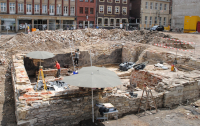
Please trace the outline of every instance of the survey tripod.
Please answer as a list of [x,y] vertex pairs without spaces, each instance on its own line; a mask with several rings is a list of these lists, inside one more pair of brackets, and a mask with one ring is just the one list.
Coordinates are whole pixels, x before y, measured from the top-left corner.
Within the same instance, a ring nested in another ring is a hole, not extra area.
[[39,78],[41,74],[43,84],[45,91],[47,89],[46,82],[44,76],[43,69],[43,65],[42,67],[40,62],[39,71],[37,83],[36,91],[37,91],[39,79]]

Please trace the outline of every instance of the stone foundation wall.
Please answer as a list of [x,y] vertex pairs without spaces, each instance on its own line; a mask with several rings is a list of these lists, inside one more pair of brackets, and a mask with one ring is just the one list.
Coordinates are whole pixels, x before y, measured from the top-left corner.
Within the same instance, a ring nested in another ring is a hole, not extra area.
[[[120,117],[125,114],[132,112],[137,112],[139,107],[140,101],[141,96],[136,97],[138,98],[132,98],[128,97],[121,95],[123,96],[109,96],[102,99],[101,102],[108,103],[110,103],[114,105],[119,112],[119,117]],[[163,107],[163,93],[153,93],[154,98],[157,106],[159,108]],[[141,93],[141,91],[140,91],[138,92],[134,92],[139,94],[139,92]],[[113,116],[110,116],[110,118],[113,118]],[[149,110],[149,107],[148,108]]]
[[174,105],[180,104],[187,101],[188,100],[192,100],[199,97],[200,95],[200,85],[198,85],[198,81],[193,81],[191,82],[185,83],[181,85],[179,85],[172,87],[169,88],[169,91],[166,91],[164,94],[164,107],[170,107]]

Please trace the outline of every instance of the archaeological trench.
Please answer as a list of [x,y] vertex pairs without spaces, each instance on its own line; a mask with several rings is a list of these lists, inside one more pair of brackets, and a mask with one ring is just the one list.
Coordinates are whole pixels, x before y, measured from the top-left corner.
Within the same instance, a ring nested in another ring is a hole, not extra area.
[[[145,82],[151,88],[158,108],[171,108],[175,105],[181,104],[185,102],[199,98],[200,90],[200,70],[200,62],[190,57],[178,54],[176,59],[178,63],[176,67],[178,68],[178,72],[171,72],[170,66],[174,61],[176,56],[176,52],[170,52],[166,49],[161,49],[145,42],[146,41],[159,41],[159,39],[153,38],[146,40],[144,35],[143,39],[137,40],[125,40],[121,41],[119,40],[113,41],[104,39],[104,42],[97,44],[88,44],[88,46],[79,45],[75,47],[80,49],[80,67],[90,66],[90,54],[94,66],[105,66],[108,64],[118,65],[123,62],[130,62],[141,63],[145,61],[149,61],[148,65],[143,70],[135,71],[133,68],[125,72],[115,70],[120,78],[125,77],[129,79],[130,84],[121,84],[125,87],[129,87],[126,91],[114,88],[112,92],[114,92],[107,95],[105,90],[103,93],[103,97],[99,99],[99,90],[94,90],[94,104],[101,102],[113,104],[119,112],[119,117],[127,113],[133,113],[138,111],[143,85]],[[15,103],[15,113],[18,125],[33,125],[37,126],[58,124],[61,125],[69,126],[77,124],[83,120],[91,119],[91,90],[89,89],[84,91],[79,89],[78,87],[71,87],[63,91],[36,91],[33,89],[34,83],[30,82],[30,77],[35,75],[38,69],[39,61],[25,57],[26,53],[14,53],[12,57],[11,71],[12,75],[12,82],[14,91]],[[65,53],[53,53],[57,56],[51,59],[42,60],[42,65],[44,68],[44,73],[48,76],[54,76],[56,69],[54,69],[54,61],[57,59],[61,66],[61,75],[65,76],[69,68],[64,68],[67,64],[71,66],[72,62],[69,47]],[[169,67],[169,69],[165,70],[153,67],[155,66],[153,65],[162,61],[165,66]],[[136,97],[131,97],[127,95],[127,91],[133,91],[139,95]],[[114,114],[108,117],[114,120]],[[142,90],[135,91],[136,87]]]

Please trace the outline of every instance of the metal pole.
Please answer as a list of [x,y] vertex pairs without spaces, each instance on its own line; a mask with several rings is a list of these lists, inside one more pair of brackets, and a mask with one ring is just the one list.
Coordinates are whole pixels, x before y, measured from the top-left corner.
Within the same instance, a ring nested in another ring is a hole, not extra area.
[[93,97],[93,88],[91,89],[92,91],[92,120],[94,124],[94,110]]
[[91,65],[92,67],[92,62],[91,53],[91,49],[90,52],[90,59]]

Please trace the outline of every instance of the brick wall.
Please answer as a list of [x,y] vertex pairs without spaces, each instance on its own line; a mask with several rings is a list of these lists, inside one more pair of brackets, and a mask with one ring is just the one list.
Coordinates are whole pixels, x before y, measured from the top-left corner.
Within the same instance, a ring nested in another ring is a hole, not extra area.
[[134,85],[134,87],[138,87],[142,89],[143,89],[143,85],[145,82],[148,86],[152,87],[155,87],[158,83],[162,81],[162,77],[157,75],[154,75],[154,74],[144,70],[138,70],[140,71],[133,70],[130,78],[130,84]]

